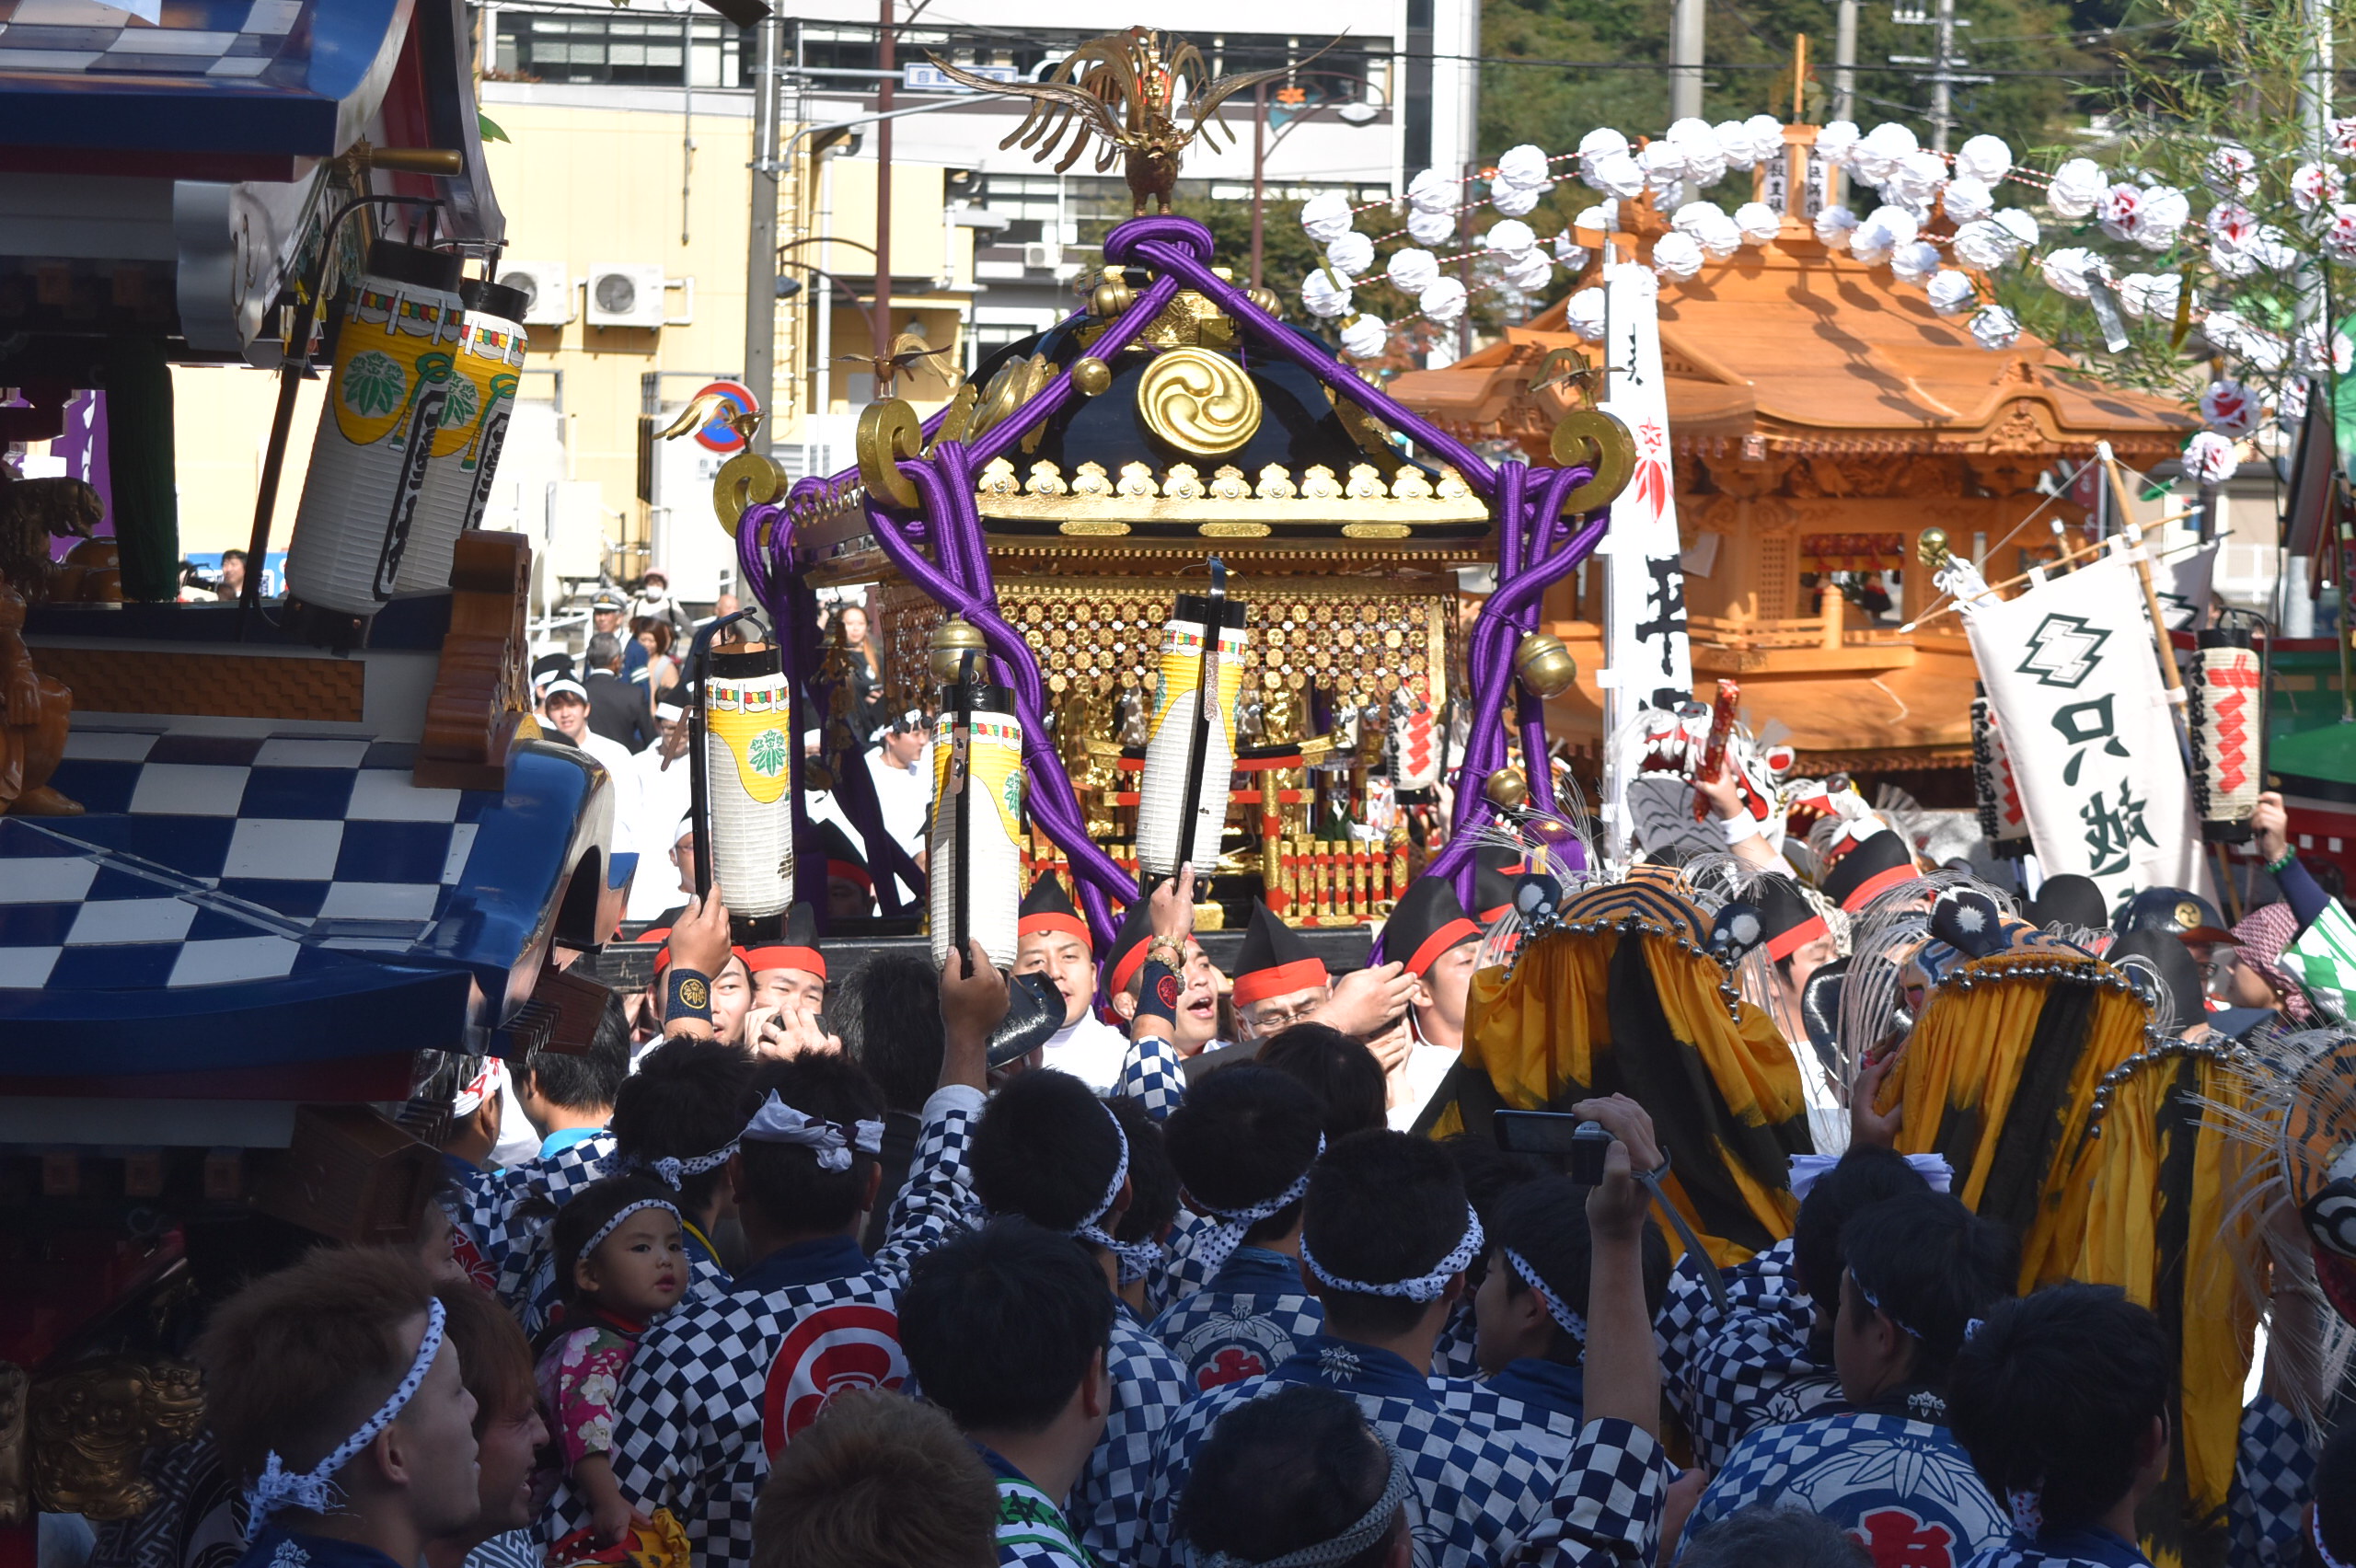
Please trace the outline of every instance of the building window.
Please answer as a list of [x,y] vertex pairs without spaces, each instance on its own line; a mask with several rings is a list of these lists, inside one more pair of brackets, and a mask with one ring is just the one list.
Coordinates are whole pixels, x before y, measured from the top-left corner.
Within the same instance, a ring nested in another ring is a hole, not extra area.
[[743,47],[741,31],[720,18],[705,17],[671,17],[638,13],[609,15],[579,11],[548,12],[502,6],[495,8],[497,27],[494,79],[531,82],[732,88],[749,85],[744,73],[752,52]]

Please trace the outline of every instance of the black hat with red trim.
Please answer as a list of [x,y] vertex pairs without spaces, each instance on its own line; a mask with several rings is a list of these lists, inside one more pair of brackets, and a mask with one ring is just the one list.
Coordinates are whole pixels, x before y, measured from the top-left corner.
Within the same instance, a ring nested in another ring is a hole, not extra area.
[[1108,966],[1105,983],[1108,995],[1123,992],[1143,965],[1152,930],[1149,896],[1143,894],[1129,906],[1105,961]]
[[1526,869],[1524,855],[1504,846],[1483,842],[1474,847],[1475,881],[1475,917],[1485,928],[1512,909],[1515,904],[1517,881]]
[[1894,830],[1884,829],[1862,840],[1843,857],[1821,881],[1822,891],[1843,910],[1854,914],[1884,892],[1919,875],[1912,854],[1905,839]]
[[1301,935],[1272,914],[1263,903],[1254,902],[1247,932],[1239,947],[1232,995],[1234,1005],[1240,1008],[1265,999],[1329,984],[1330,974]]
[[777,940],[738,949],[750,973],[756,976],[767,971],[792,969],[813,974],[823,981],[827,974],[826,959],[817,946],[814,914],[807,903],[795,903],[786,913],[782,932]]
[[1417,879],[1399,901],[1382,933],[1385,959],[1403,963],[1407,974],[1420,977],[1438,957],[1461,944],[1479,940],[1483,928],[1467,917],[1450,880],[1427,874]]
[[1041,872],[1020,905],[1018,937],[1058,933],[1072,935],[1092,950],[1092,934],[1066,891],[1060,877],[1053,870]]
[[818,839],[826,863],[826,875],[831,879],[839,878],[856,882],[872,894],[874,886],[873,878],[859,847],[836,822],[828,820],[817,824]]
[[1768,959],[1780,962],[1808,942],[1829,935],[1829,927],[1822,914],[1806,897],[1796,882],[1780,874],[1760,878],[1751,890],[1751,900],[1760,913],[1764,934],[1763,944]]

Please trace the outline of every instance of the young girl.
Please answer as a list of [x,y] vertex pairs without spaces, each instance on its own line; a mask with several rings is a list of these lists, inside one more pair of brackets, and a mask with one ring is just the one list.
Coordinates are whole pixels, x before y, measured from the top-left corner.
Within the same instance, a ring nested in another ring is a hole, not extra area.
[[563,1309],[537,1367],[537,1384],[560,1446],[568,1477],[588,1505],[595,1544],[608,1547],[624,1539],[643,1516],[620,1491],[607,1455],[612,1443],[612,1407],[625,1368],[647,1323],[680,1302],[689,1275],[679,1214],[671,1189],[648,1178],[620,1175],[593,1182],[557,1213],[551,1228],[556,1277],[563,1293]]

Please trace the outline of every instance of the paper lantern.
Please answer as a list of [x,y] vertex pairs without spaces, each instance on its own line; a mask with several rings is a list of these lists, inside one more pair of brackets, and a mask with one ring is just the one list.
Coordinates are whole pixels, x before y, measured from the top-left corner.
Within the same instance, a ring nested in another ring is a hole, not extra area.
[[454,369],[396,587],[402,594],[447,590],[458,534],[480,524],[517,389],[527,338],[520,320],[525,302],[521,290],[481,280],[466,280],[458,286],[462,307]]
[[[1193,866],[1199,885],[1216,870],[1226,818],[1235,753],[1236,703],[1241,691],[1246,639],[1243,605],[1222,596],[1181,594],[1164,633],[1157,702],[1140,785],[1137,836],[1139,861],[1148,883],[1175,875],[1183,859]],[[1214,709],[1205,714],[1198,699],[1207,673],[1211,678]],[[1215,652],[1208,633],[1217,625]]]
[[703,737],[707,829],[712,871],[733,916],[756,920],[783,912],[792,901],[794,864],[791,811],[782,803],[790,780],[793,729],[787,683],[780,670],[780,651],[774,647],[750,651],[710,653],[710,679],[704,683]]
[[287,559],[289,594],[306,604],[358,617],[375,613],[398,586],[435,441],[455,375],[462,326],[457,257],[378,239],[371,248],[365,271],[335,308],[338,325],[331,374]]
[[2261,747],[2258,723],[2262,669],[2249,632],[2237,627],[2200,630],[2189,674],[2189,723],[2193,749],[2192,792],[2205,841],[2244,843],[2251,837],[2250,819],[2259,792]]
[[1022,732],[1010,690],[976,683],[944,688],[941,706],[948,738],[935,747],[933,819],[928,866],[930,938],[936,965],[947,963],[962,928],[1001,970],[1011,968],[1016,955],[1019,907],[1023,889],[1021,853],[1022,810]]

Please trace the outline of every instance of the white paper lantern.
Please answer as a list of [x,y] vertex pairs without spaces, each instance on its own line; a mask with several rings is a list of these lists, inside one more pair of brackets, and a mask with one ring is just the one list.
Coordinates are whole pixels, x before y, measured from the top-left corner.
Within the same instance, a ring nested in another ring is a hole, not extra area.
[[1463,315],[1468,292],[1461,281],[1452,277],[1440,277],[1422,290],[1417,296],[1418,311],[1436,324],[1445,326],[1452,324]]
[[776,648],[757,651],[712,653],[703,708],[706,824],[713,873],[733,915],[756,918],[780,914],[792,903],[794,863],[791,813],[783,801],[790,781],[793,731],[789,691]]
[[[1174,875],[1180,867],[1184,829],[1191,811],[1194,840],[1186,861],[1194,867],[1198,885],[1217,870],[1233,771],[1237,701],[1244,673],[1244,605],[1234,599],[1222,599],[1216,613],[1219,627],[1215,656],[1207,659],[1207,625],[1214,617],[1213,602],[1207,595],[1180,594],[1163,637],[1158,693],[1139,791],[1137,839],[1140,868],[1147,883]],[[1186,797],[1198,739],[1201,746],[1200,773],[1194,800]],[[1206,674],[1216,709],[1198,725]]]
[[470,279],[460,285],[462,330],[456,345],[456,366],[396,586],[402,593],[436,592],[448,588],[457,538],[462,531],[481,525],[525,361],[527,336],[519,320],[525,306],[520,291],[493,282]]
[[1418,246],[1434,246],[1447,241],[1456,235],[1459,226],[1457,215],[1451,211],[1428,212],[1417,208],[1410,212],[1406,225],[1409,236]]
[[966,934],[999,969],[1011,969],[1015,960],[1022,886],[1021,850],[1023,801],[1022,730],[1010,692],[994,685],[944,689],[941,721],[949,730],[947,741],[935,748],[933,823],[927,866],[930,941],[935,966],[944,965],[956,944],[962,870]]
[[1438,260],[1429,250],[1409,248],[1397,251],[1389,259],[1386,275],[1392,285],[1408,294],[1419,294],[1438,277]]
[[366,270],[336,308],[340,322],[334,361],[288,555],[289,594],[304,603],[349,615],[373,615],[397,589],[452,380],[461,324],[457,256],[379,240],[371,247]]

